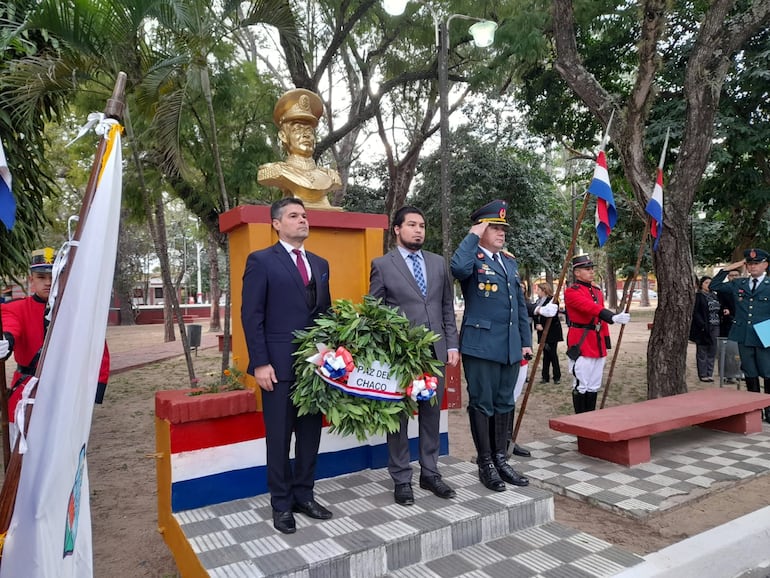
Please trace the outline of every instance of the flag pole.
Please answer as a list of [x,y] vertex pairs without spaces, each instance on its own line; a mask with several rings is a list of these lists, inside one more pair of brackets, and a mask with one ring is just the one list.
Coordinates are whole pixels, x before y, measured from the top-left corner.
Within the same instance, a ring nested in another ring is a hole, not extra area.
[[[9,423],[8,398],[8,393],[6,385],[6,369],[5,360],[0,361],[0,429],[3,440],[3,460],[4,470],[8,469],[11,455]],[[4,338],[2,323],[2,309],[0,306],[0,339]]]
[[[534,382],[538,367],[542,357],[546,341],[545,337],[549,331],[554,317],[549,317],[546,321],[542,332],[543,338],[538,345],[536,355],[530,369],[530,373],[521,403],[511,440],[515,442],[525,413],[528,401]],[[575,222],[570,243],[565,257],[557,286],[551,303],[558,305],[561,291],[574,251],[581,225],[587,211],[588,195],[586,190],[580,212]],[[604,150],[609,139],[609,132],[614,115],[613,109],[599,147],[600,152]]]
[[[631,307],[632,299],[644,252],[651,226],[651,217],[647,216],[641,242],[639,248],[630,288],[627,294],[627,300],[625,306],[625,313],[629,312]],[[615,366],[626,325],[621,325],[606,382],[601,400],[600,409],[604,408],[611,384]],[[667,130],[663,148],[658,165],[658,170],[662,171],[666,156],[670,133],[670,129]]]
[[[650,226],[650,218],[647,217],[644,230],[639,248],[630,288],[627,294],[627,299],[624,310],[625,313],[629,313],[631,305],[633,293],[644,253]],[[612,381],[615,366],[626,325],[624,323],[620,328],[612,359],[602,397],[600,405],[600,409],[604,408],[605,404]]]
[[[0,549],[4,542],[13,513],[21,472],[23,456],[19,452],[19,439],[18,436],[12,453],[0,494]],[[103,158],[107,148],[107,134],[101,138],[95,155],[91,173],[85,190],[74,241],[79,241],[96,191]],[[127,77],[124,72],[118,72],[112,95],[107,101],[104,111],[105,117],[121,121],[124,107],[124,96]],[[53,307],[50,324],[36,371],[36,377],[40,376],[44,364],[48,343],[61,299],[66,289],[69,267],[65,267],[60,275],[58,297]],[[28,429],[33,405],[27,405],[25,416],[25,435]],[[71,263],[77,253],[77,243],[73,243],[70,249],[69,258]],[[36,397],[37,383],[30,393],[30,398]],[[0,563],[3,558],[0,551]]]

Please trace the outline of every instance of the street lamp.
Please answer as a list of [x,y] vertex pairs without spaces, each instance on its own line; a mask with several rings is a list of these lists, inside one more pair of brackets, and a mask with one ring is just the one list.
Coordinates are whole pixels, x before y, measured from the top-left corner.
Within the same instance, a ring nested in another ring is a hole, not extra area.
[[[440,120],[440,197],[442,232],[442,248],[445,260],[449,260],[451,253],[451,222],[450,209],[451,199],[450,162],[448,92],[448,72],[449,30],[451,21],[456,18],[477,21],[467,29],[473,37],[474,43],[477,47],[489,47],[494,41],[494,35],[498,26],[495,22],[461,14],[442,15],[437,12],[434,7],[420,0],[412,0],[429,9],[434,22],[436,45],[438,49],[438,81]],[[404,13],[407,3],[411,0],[382,0],[382,6],[389,15],[398,16]]]
[[201,241],[197,238],[197,234],[199,231],[199,221],[197,217],[192,216],[188,216],[188,220],[196,222],[196,255],[197,279],[197,283],[196,304],[202,304],[202,293],[201,270]]

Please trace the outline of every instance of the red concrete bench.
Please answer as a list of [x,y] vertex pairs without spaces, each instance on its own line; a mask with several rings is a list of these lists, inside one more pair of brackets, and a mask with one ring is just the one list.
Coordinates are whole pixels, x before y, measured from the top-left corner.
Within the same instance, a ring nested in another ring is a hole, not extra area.
[[551,429],[577,436],[578,450],[582,454],[629,466],[650,461],[650,435],[694,425],[734,433],[748,434],[762,432],[761,409],[770,405],[770,395],[729,389],[714,388],[702,390],[579,414],[549,419]]

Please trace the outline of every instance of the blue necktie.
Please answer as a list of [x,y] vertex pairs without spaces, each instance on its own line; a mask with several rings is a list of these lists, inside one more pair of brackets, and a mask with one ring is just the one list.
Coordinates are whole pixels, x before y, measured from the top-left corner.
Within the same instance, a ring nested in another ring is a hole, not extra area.
[[412,262],[412,269],[413,275],[422,295],[426,297],[427,291],[427,287],[425,278],[423,272],[419,257],[415,254],[409,254],[408,257]]

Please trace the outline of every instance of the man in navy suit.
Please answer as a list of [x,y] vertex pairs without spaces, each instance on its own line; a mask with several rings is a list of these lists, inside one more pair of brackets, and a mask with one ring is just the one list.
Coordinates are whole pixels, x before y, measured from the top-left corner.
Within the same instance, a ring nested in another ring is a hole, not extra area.
[[[421,210],[415,207],[406,206],[399,209],[393,217],[392,231],[396,239],[397,247],[385,255],[374,260],[371,265],[369,294],[382,300],[385,305],[395,307],[415,325],[423,325],[441,337],[433,346],[436,359],[453,366],[459,362],[459,356],[452,283],[444,259],[440,256],[421,249],[425,239],[425,219]],[[438,469],[438,460],[440,445],[440,412],[444,381],[443,376],[439,381],[436,400],[419,401],[419,460],[421,468],[419,483],[421,488],[429,490],[439,497],[446,499],[455,497],[456,493],[442,479]],[[399,431],[387,435],[389,455],[388,470],[395,484],[394,498],[396,503],[406,506],[415,504],[411,483],[412,473],[407,426],[407,419],[403,417]]]
[[[770,347],[765,347],[754,326],[770,319],[770,279],[767,275],[769,253],[761,249],[751,248],[744,251],[744,259],[729,265],[717,273],[711,281],[710,289],[720,294],[732,294],[735,304],[735,318],[728,338],[738,344],[742,370],[745,376],[747,391],[760,392],[759,377],[763,377],[763,392],[770,395]],[[745,264],[749,277],[727,280],[729,272],[742,269]],[[763,409],[764,420],[770,423],[770,407]]]
[[532,338],[527,307],[515,258],[502,250],[508,225],[506,218],[507,202],[497,199],[476,210],[471,217],[474,224],[451,258],[451,273],[459,280],[465,302],[465,308],[460,337],[460,347],[468,391],[468,409],[471,432],[478,455],[479,480],[490,490],[505,491],[505,482],[519,486],[529,485],[528,479],[517,472],[507,462],[507,445],[512,436],[515,386],[523,357],[532,353]]
[[[328,310],[331,305],[329,286],[329,265],[325,259],[304,250],[304,240],[309,236],[309,226],[303,202],[296,198],[286,197],[271,205],[272,225],[279,237],[279,242],[268,248],[251,253],[248,257],[243,278],[242,306],[241,315],[249,356],[248,372],[254,376],[261,390],[267,452],[267,484],[270,492],[274,527],[282,533],[295,533],[296,527],[293,512],[299,512],[317,519],[329,519],[333,514],[316,501],[313,494],[315,467],[320,442],[322,414],[299,416],[290,398],[290,390],[296,379],[293,365],[295,348],[293,331],[310,326],[316,317]],[[292,468],[289,456],[292,431],[295,435],[295,460]]]

